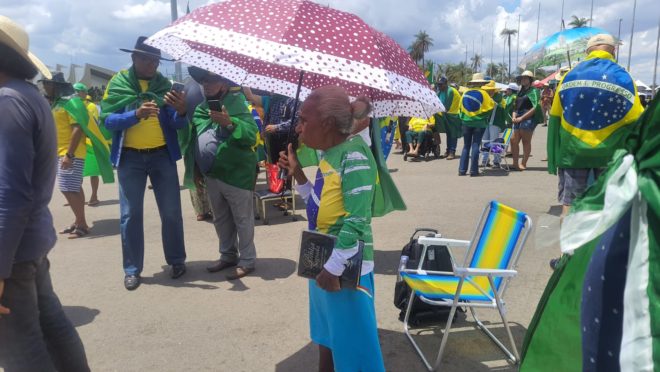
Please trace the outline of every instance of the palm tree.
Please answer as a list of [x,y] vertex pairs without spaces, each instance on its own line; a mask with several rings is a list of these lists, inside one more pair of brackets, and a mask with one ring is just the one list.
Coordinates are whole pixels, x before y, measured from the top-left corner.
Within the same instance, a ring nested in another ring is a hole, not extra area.
[[[409,48],[410,53],[412,58],[417,61],[422,60],[422,66],[425,66],[425,62],[424,58],[426,51],[427,53],[432,45],[433,47],[433,40],[425,31],[421,30],[415,35],[415,40]],[[416,60],[415,57],[420,57]]]
[[515,29],[509,29],[505,28],[501,31],[500,35],[507,43],[509,51],[508,56],[508,64],[509,68],[508,73],[509,77],[511,74],[510,70],[511,62],[511,37],[517,34],[517,30]]
[[507,74],[508,66],[504,63],[498,63],[497,65],[500,73],[502,77],[502,82],[505,83],[509,81],[510,81],[510,74],[509,72],[508,76],[504,76]]
[[482,62],[482,56],[478,54],[474,54],[471,58],[471,66],[472,70],[476,72],[480,70]]
[[572,15],[572,19],[570,23],[569,22],[569,26],[572,26],[572,28],[579,28],[586,27],[588,23],[591,20],[588,18],[580,18],[574,15]]
[[496,76],[500,75],[501,71],[499,64],[492,62],[491,62],[487,64],[486,69],[488,75],[492,77],[496,77]]

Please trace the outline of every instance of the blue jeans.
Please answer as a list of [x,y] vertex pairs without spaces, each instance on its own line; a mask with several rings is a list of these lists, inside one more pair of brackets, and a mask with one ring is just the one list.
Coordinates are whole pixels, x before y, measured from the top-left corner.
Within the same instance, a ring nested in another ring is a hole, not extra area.
[[447,152],[450,153],[455,153],[456,151],[458,139],[457,137],[453,137],[450,133],[446,133],[447,141]]
[[461,154],[459,166],[459,174],[466,174],[468,170],[468,165],[470,168],[470,174],[474,175],[478,174],[478,160],[481,141],[485,130],[485,128],[479,128],[463,125],[462,130],[463,130],[464,146]]
[[171,265],[184,263],[186,258],[181,207],[179,181],[176,164],[171,162],[167,148],[151,153],[140,153],[133,151],[124,151],[121,156],[121,161],[118,167],[119,192],[121,217],[120,222],[124,272],[128,275],[139,275],[143,270],[144,252],[143,206],[147,176],[151,180],[161,220],[161,232],[163,247],[167,264]]
[[11,277],[5,279],[5,286],[2,298],[2,304],[11,310],[11,314],[0,317],[0,365],[6,372],[19,371],[89,371],[84,347],[77,332],[63,311],[62,306],[53,289],[49,272],[50,263],[45,256],[36,260],[16,263],[12,267]]

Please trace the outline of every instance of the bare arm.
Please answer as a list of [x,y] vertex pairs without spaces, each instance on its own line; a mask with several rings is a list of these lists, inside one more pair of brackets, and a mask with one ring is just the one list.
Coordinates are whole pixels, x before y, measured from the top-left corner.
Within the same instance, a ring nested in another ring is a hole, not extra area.
[[253,93],[249,87],[243,87],[243,90],[244,94],[248,101],[249,101],[254,105],[261,107],[263,107],[263,104],[261,96],[253,94]]

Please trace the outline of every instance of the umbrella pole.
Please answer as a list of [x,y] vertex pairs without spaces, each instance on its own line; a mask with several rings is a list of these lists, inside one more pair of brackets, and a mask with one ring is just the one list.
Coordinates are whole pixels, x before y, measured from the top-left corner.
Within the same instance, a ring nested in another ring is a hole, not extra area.
[[[288,145],[293,143],[294,151],[297,146],[295,132],[295,122],[297,114],[300,93],[304,76],[304,70],[301,70],[300,72],[298,84],[294,104],[293,111],[291,119],[291,125],[290,125],[287,137],[286,147],[285,151],[288,151]],[[279,179],[288,179],[288,171],[284,168],[280,168],[279,175],[278,174]]]

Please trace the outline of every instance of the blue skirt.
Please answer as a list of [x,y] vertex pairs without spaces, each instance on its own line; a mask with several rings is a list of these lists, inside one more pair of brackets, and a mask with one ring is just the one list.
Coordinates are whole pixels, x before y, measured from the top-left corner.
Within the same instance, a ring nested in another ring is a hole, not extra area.
[[343,289],[337,292],[329,292],[319,288],[314,280],[309,280],[310,328],[311,338],[313,342],[326,347],[332,350],[335,371],[340,372],[360,371],[365,372],[385,372],[379,341],[374,302],[374,276],[372,272],[360,277],[360,284],[357,290]]

